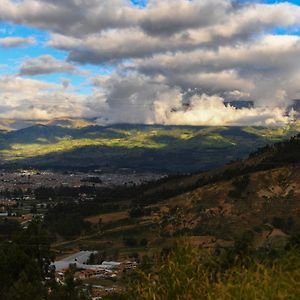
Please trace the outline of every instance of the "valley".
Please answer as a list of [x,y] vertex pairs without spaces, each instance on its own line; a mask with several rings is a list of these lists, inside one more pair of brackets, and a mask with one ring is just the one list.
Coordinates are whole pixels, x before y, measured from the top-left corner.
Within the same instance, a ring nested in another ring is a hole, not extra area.
[[[209,171],[185,175],[171,175],[163,177],[150,177],[136,182],[125,172],[126,182],[110,184],[101,181],[107,174],[77,173],[67,173],[59,175],[50,171],[25,170],[8,174],[4,169],[2,176],[3,187],[0,193],[2,200],[2,217],[0,217],[0,227],[2,239],[8,236],[19,223],[25,230],[36,219],[42,218],[44,226],[51,234],[51,250],[59,261],[81,251],[95,251],[102,259],[118,263],[123,266],[130,262],[138,265],[154,259],[158,253],[171,249],[178,240],[184,238],[186,244],[212,252],[219,251],[227,253],[239,245],[244,245],[254,253],[261,255],[268,253],[282,253],[290,242],[297,237],[300,227],[300,166],[299,153],[300,141],[299,135],[290,139],[263,147],[250,154],[247,159],[240,160]],[[97,277],[84,277],[83,283],[93,282],[94,287],[105,285],[101,292],[106,289],[123,293],[129,275],[125,275],[116,269],[116,281],[106,274]],[[16,179],[16,175],[24,184],[7,185]],[[87,271],[76,275],[81,276],[89,276]],[[30,185],[36,179],[39,185]],[[140,178],[138,173],[130,175]]]
[[300,294],[300,0],[0,0],[0,300],[299,300]]
[[0,159],[2,167],[8,169],[25,168],[50,169],[56,171],[77,171],[90,172],[98,169],[106,173],[130,173],[184,174],[208,170],[218,167],[235,160],[245,158],[251,152],[260,147],[291,137],[297,133],[300,125],[296,123],[283,127],[221,127],[187,126],[132,125],[90,126],[77,127],[61,126],[66,123],[56,125],[43,125],[39,124],[21,129],[10,131],[1,131],[0,136]]

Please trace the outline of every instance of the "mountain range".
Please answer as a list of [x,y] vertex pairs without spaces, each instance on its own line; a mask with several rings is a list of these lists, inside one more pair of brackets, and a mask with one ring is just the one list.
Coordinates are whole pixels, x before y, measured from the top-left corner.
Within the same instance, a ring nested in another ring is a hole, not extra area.
[[62,170],[70,169],[75,170],[89,170],[99,169],[110,172],[116,172],[121,169],[131,172],[150,172],[171,174],[188,173],[207,170],[221,166],[231,161],[244,158],[251,152],[258,148],[286,139],[298,133],[300,127],[298,122],[282,127],[238,127],[178,126],[148,125],[136,125],[120,124],[104,126],[97,125],[91,121],[75,119],[57,119],[42,123],[26,123],[29,127],[23,124],[23,128],[12,130],[18,124],[7,120],[0,122],[4,126],[11,126],[0,131],[0,159],[3,167],[27,167]]

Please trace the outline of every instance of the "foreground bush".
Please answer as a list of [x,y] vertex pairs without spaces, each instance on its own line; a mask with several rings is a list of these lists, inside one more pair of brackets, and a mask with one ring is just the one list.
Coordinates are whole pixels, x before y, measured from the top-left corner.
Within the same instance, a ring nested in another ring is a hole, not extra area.
[[186,245],[178,245],[166,258],[157,260],[150,273],[139,271],[137,273],[137,277],[131,284],[124,299],[141,300],[162,300],[219,299],[238,299],[243,300],[264,299],[268,300],[273,299],[300,299],[300,254],[297,250],[292,250],[280,257],[272,261],[257,262],[253,259],[238,258],[225,269],[227,256],[221,257],[216,257],[204,252]]

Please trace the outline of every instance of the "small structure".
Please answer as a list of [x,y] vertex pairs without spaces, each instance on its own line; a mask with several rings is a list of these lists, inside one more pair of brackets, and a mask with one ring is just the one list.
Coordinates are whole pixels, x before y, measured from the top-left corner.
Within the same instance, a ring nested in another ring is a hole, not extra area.
[[81,251],[77,253],[58,261],[54,262],[53,265],[55,267],[56,271],[69,268],[70,265],[75,265],[77,269],[90,270],[105,270],[110,271],[118,268],[121,264],[120,262],[106,261],[105,260],[102,264],[96,265],[88,265],[86,264],[91,254],[95,254],[98,252],[92,251]]

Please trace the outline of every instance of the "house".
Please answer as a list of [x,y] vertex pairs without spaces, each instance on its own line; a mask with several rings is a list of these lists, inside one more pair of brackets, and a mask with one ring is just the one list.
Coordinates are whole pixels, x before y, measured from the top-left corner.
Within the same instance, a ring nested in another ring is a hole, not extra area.
[[[94,265],[88,265],[87,262],[89,258],[92,253],[98,253],[94,251],[81,251],[79,252],[55,262],[52,264],[55,268],[56,271],[59,271],[63,269],[68,269],[70,265],[75,265],[77,269],[87,270],[91,270],[95,272],[93,274],[99,275],[102,274],[111,273],[116,270],[121,270],[123,265],[121,262],[109,261],[103,261],[102,264]],[[86,272],[88,273],[80,274],[80,276],[88,276],[93,273]],[[109,275],[112,276],[112,274]]]

